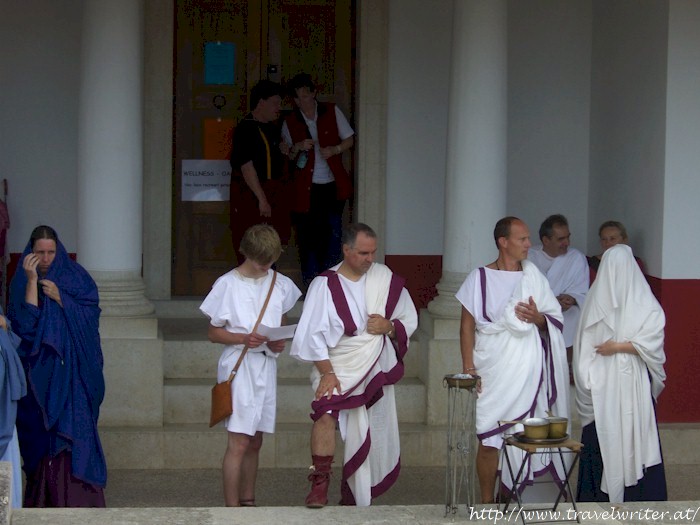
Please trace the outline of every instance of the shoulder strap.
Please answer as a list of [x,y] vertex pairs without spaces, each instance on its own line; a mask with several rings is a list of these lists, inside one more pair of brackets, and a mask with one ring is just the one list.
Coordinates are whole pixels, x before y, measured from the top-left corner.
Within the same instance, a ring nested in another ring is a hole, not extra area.
[[[275,270],[273,274],[272,281],[268,293],[257,320],[251,332],[255,332],[261,321],[265,312],[275,284],[277,276],[277,271]],[[228,382],[232,381],[246,354],[248,350],[248,344],[243,349],[240,356],[233,369],[229,377]]]

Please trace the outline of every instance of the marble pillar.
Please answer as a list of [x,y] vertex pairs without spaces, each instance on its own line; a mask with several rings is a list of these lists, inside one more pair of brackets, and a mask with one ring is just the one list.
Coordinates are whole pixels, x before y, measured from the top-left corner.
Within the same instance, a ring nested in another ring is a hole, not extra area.
[[442,277],[437,286],[438,295],[422,313],[421,326],[428,335],[424,383],[428,386],[428,424],[444,424],[446,420],[446,394],[441,382],[445,374],[461,372],[461,360],[459,346],[459,320],[462,308],[454,296],[468,272],[495,259],[496,253],[492,232],[495,224],[506,213],[507,61],[507,8],[505,0],[455,0],[454,7],[449,97],[444,249]]
[[98,284],[102,315],[108,317],[142,316],[152,314],[154,309],[143,293],[145,288],[141,275],[142,262],[143,108],[142,100],[143,72],[143,8],[141,0],[92,0],[84,4],[82,59],[79,112],[78,179],[79,205],[78,246],[79,261],[91,274]]
[[158,336],[158,326],[153,304],[145,297],[142,275],[143,183],[143,0],[91,0],[83,6],[82,58],[79,103],[78,184],[78,260],[92,275],[98,286],[101,307],[100,332],[104,361],[106,396],[101,408],[100,425],[139,426],[160,426],[163,420],[163,342]]

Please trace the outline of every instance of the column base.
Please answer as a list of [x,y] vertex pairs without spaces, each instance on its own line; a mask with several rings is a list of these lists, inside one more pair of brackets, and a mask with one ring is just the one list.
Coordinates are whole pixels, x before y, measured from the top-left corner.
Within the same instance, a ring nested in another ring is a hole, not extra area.
[[438,295],[429,303],[427,308],[433,316],[455,319],[461,318],[461,305],[455,297],[456,293],[466,277],[467,273],[444,271],[440,280],[436,287],[438,291]]
[[145,286],[139,273],[127,271],[90,271],[97,284],[100,298],[100,305],[103,317],[137,317],[153,315],[155,310],[154,306],[145,296]]

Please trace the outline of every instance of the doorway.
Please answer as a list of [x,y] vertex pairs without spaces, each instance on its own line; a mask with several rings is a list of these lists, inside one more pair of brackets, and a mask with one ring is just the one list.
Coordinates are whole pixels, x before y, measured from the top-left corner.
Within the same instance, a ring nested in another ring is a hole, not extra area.
[[[354,124],[355,0],[176,0],[175,9],[174,129],[173,143],[172,296],[201,296],[207,294],[216,279],[236,264],[229,228],[229,204],[227,200],[199,201],[183,200],[182,161],[192,159],[224,160],[228,157],[232,132],[236,124],[248,113],[248,91],[259,79],[266,78],[283,84],[298,72],[307,72],[315,79],[320,100],[335,102]],[[211,56],[233,61],[233,67],[218,69],[212,66]],[[291,100],[286,100],[284,109],[291,110]]]

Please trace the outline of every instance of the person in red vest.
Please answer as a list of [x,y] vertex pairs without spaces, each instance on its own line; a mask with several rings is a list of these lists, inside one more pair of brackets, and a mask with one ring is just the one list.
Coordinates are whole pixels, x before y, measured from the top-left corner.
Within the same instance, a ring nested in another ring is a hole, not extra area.
[[285,118],[282,128],[282,140],[288,145],[293,173],[291,209],[296,230],[303,279],[306,287],[318,273],[338,263],[342,259],[341,248],[342,218],[345,201],[353,195],[352,180],[342,162],[342,153],[354,145],[354,131],[343,114],[334,103],[317,102],[315,84],[307,73],[299,73],[287,85],[297,107]]

